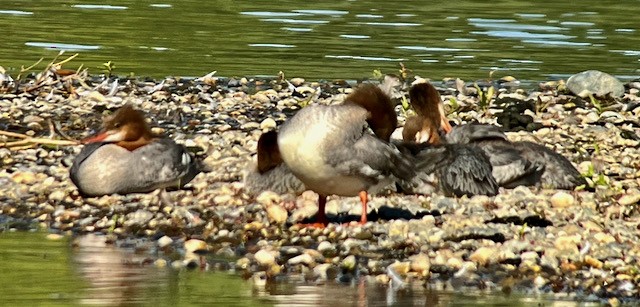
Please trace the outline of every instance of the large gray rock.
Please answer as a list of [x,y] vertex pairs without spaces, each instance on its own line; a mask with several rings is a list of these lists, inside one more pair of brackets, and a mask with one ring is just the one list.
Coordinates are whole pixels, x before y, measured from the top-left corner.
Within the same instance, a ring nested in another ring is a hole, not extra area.
[[624,86],[618,79],[606,73],[595,70],[588,70],[576,74],[570,77],[567,82],[567,86],[570,91],[579,96],[585,98],[592,94],[599,96],[604,96],[609,93],[613,97],[621,97],[624,93]]

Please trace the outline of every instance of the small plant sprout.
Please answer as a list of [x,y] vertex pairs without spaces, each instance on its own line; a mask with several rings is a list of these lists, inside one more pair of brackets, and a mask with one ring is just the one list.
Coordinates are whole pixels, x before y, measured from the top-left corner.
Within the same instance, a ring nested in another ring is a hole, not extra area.
[[399,72],[399,76],[402,81],[407,80],[408,78],[408,76],[411,71],[411,70],[406,67],[403,63],[399,63],[400,67]]
[[113,61],[109,61],[105,63],[104,62],[101,66],[97,67],[103,71],[103,72],[108,78],[112,76],[113,72],[115,69],[116,68],[115,63],[111,62]]
[[384,75],[383,74],[381,70],[379,69],[374,69],[372,73],[372,78],[375,79],[382,79]]
[[495,93],[495,88],[492,86],[489,87],[486,92],[482,90],[478,84],[474,82],[474,87],[475,87],[478,93],[478,105],[482,111],[486,111],[489,107]]
[[524,239],[527,229],[528,226],[527,223],[524,223],[521,228],[520,228],[518,232],[518,236],[520,239]]
[[589,98],[592,105],[596,110],[599,115],[602,114],[604,108],[600,100],[596,99],[593,95],[594,94],[589,94]]
[[411,106],[409,102],[405,96],[403,96],[401,100],[401,104],[404,111],[410,110]]
[[285,83],[286,79],[285,77],[285,73],[283,71],[279,71],[277,77],[277,82],[278,84]]
[[537,102],[535,105],[536,110],[535,110],[537,115],[539,115],[547,110],[552,100],[548,100],[546,103],[542,101],[541,97],[539,96],[538,95],[536,102]]
[[454,113],[459,110],[460,106],[456,98],[452,97],[449,100],[451,109],[450,112],[450,113]]

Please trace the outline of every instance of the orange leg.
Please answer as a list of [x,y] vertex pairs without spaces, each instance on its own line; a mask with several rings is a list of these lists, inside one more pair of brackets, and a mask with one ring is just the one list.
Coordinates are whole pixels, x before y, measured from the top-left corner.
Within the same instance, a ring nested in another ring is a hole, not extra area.
[[315,217],[315,221],[314,223],[304,224],[298,224],[302,227],[317,228],[325,228],[328,224],[329,222],[326,216],[325,210],[326,200],[326,196],[324,195],[319,195],[318,204],[318,210]]
[[367,207],[368,195],[367,191],[361,191],[359,194],[362,205],[362,212],[361,217],[360,224],[365,224],[367,221]]

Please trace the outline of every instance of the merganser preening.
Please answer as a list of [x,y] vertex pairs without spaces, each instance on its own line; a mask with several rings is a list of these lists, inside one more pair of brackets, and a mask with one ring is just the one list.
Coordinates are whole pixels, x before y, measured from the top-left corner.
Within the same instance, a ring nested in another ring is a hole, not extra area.
[[[430,83],[420,83],[414,85],[410,90],[410,96],[411,104],[417,115],[407,119],[403,133],[403,139],[414,139],[418,142],[425,142],[436,144],[443,142],[451,144],[467,144],[471,143],[469,138],[473,138],[477,135],[466,125],[451,127],[446,117],[439,93]],[[520,155],[519,151],[511,146],[496,146],[489,148],[479,148],[485,158],[481,158],[491,163],[491,174],[497,184],[503,187],[514,187],[518,185],[526,185],[535,179],[534,173],[541,168],[540,165],[534,165]],[[439,132],[441,127],[447,133],[442,140]],[[506,135],[501,134],[506,140]]]
[[[435,160],[430,156],[433,166],[439,165],[434,174],[436,175],[439,187],[448,196],[459,196],[487,195],[492,196],[498,193],[499,186],[493,175],[493,168],[486,154],[475,147],[463,144],[443,144],[439,132],[440,126],[446,131],[451,131],[452,127],[446,118],[439,115],[444,114],[443,105],[424,103],[425,97],[429,97],[431,89],[418,84],[412,87],[409,92],[411,103],[417,115],[407,118],[402,134],[403,140],[407,142],[414,142],[420,144],[440,145],[446,148],[439,156],[449,162],[442,164],[433,164]],[[420,189],[422,188],[421,179],[427,184],[427,179],[423,176],[429,173],[424,168],[412,182],[415,187],[400,185],[401,189],[407,193],[417,193],[424,194]],[[424,149],[430,151],[435,151],[437,147]]]
[[287,165],[283,161],[278,146],[277,135],[277,131],[269,131],[262,134],[258,140],[257,149],[257,161],[250,162],[243,175],[244,188],[247,193],[255,196],[264,191],[271,191],[280,194],[290,193],[295,194],[300,194],[305,191],[305,186],[291,171]]
[[[541,185],[549,188],[572,189],[587,182],[569,161],[561,155],[542,145],[530,142],[510,142],[505,134],[496,126],[480,124],[469,124],[452,127],[442,124],[447,121],[440,96],[436,89],[429,83],[415,84],[412,89],[411,102],[413,107],[421,112],[424,119],[424,113],[438,112],[424,120],[432,123],[423,125],[422,135],[434,135],[433,130],[440,128],[448,132],[445,136],[445,142],[449,143],[468,144],[477,146],[488,156],[493,168],[492,173],[499,185],[507,188],[511,188],[521,185]],[[434,122],[441,122],[441,127],[437,126]],[[414,133],[412,129],[407,135]],[[409,124],[410,128],[417,125]]]
[[105,119],[103,131],[92,137],[83,140],[84,147],[75,159],[70,171],[70,177],[73,183],[77,186],[80,193],[85,196],[99,196],[111,194],[144,193],[169,187],[181,188],[195,177],[199,171],[196,161],[186,150],[183,146],[176,144],[173,140],[156,136],[150,130],[142,113],[128,104],[122,107],[109,118]]
[[[374,192],[388,185],[397,179],[408,180],[415,176],[414,166],[410,156],[402,153],[394,146],[386,141],[394,130],[393,120],[397,120],[391,101],[376,85],[362,84],[340,105],[313,105],[305,107],[282,125],[277,137],[279,149],[282,159],[291,170],[305,185],[309,189],[319,193],[319,206],[316,222],[327,224],[324,209],[327,195],[352,196],[359,195],[362,205],[361,223],[366,223],[368,192]],[[368,132],[367,125],[372,129],[373,134]]]

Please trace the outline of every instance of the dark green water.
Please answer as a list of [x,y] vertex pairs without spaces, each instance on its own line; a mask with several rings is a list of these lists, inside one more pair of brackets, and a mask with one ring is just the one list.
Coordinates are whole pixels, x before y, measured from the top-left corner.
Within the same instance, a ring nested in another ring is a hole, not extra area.
[[74,247],[68,239],[54,240],[45,239],[45,234],[23,233],[1,233],[0,238],[0,306],[27,306],[122,305],[193,306],[213,305],[226,306],[271,306],[273,301],[268,298],[253,296],[251,285],[237,276],[224,273],[204,273],[189,271],[177,271],[166,268],[158,268],[152,265],[140,265],[143,255],[137,254],[133,250],[119,249],[111,245],[104,245],[98,237],[88,236],[78,240]]
[[522,80],[545,80],[561,78],[586,69],[599,69],[628,80],[638,76],[640,69],[640,38],[637,19],[640,14],[640,1],[503,1],[298,1],[267,1],[117,0],[107,1],[4,1],[0,3],[0,26],[2,33],[0,64],[14,73],[17,67],[30,65],[41,57],[51,58],[61,49],[82,54],[65,68],[76,68],[82,63],[94,73],[99,73],[98,64],[115,61],[117,74],[195,76],[201,76],[215,69],[222,76],[272,75],[284,70],[287,77],[299,76],[312,79],[333,78],[361,78],[370,76],[375,68],[387,73],[395,72],[402,61],[417,74],[435,79],[452,76],[467,79],[486,78],[491,70],[498,70],[495,76],[512,75]]
[[577,302],[552,300],[547,296],[530,296],[449,292],[426,290],[420,286],[392,292],[389,288],[364,283],[319,285],[289,282],[282,282],[258,287],[236,275],[224,272],[205,272],[159,268],[150,264],[142,265],[146,253],[104,244],[104,239],[96,236],[84,236],[72,241],[68,239],[51,240],[41,233],[5,233],[0,233],[0,306],[67,306],[86,305],[109,306],[135,305],[148,306],[277,306],[449,306],[578,306]]

